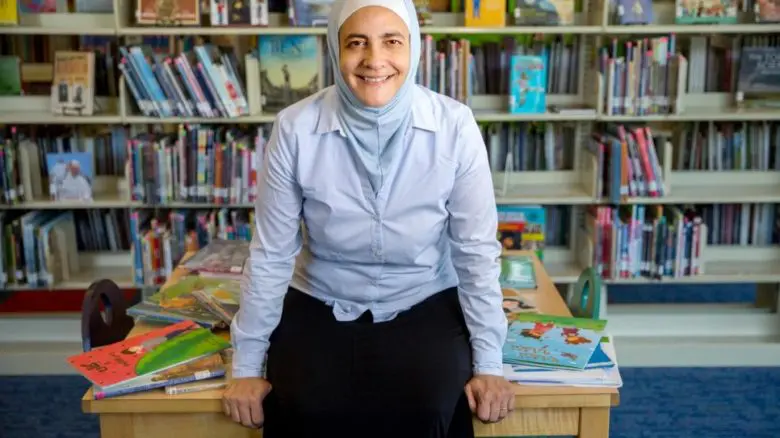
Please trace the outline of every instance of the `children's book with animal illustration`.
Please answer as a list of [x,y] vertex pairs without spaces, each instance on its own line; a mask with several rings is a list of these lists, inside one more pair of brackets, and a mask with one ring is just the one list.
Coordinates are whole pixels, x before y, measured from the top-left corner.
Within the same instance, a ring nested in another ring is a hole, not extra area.
[[507,337],[503,350],[503,357],[504,363],[512,365],[528,365],[545,368],[584,370],[590,361],[600,342],[603,334],[601,330],[579,327],[577,325],[590,325],[595,328],[599,327],[589,324],[585,318],[580,323],[579,318],[562,318],[550,315],[528,314],[520,314],[509,325]]
[[173,323],[185,320],[191,320],[205,327],[212,328],[225,325],[224,321],[212,312],[194,296],[194,291],[222,284],[227,280],[216,278],[208,278],[195,275],[187,275],[175,283],[148,297],[142,301],[127,309],[126,313],[130,316],[149,320]]
[[546,80],[547,76],[545,59],[540,56],[515,54],[511,56],[509,111],[514,114],[521,113],[543,113],[547,112],[546,97]]
[[120,385],[130,384],[148,374],[161,372],[222,351],[230,347],[229,341],[192,321],[181,322],[156,329],[128,338],[122,341],[72,356],[67,358],[68,363],[95,386],[97,391],[106,391],[115,389]]

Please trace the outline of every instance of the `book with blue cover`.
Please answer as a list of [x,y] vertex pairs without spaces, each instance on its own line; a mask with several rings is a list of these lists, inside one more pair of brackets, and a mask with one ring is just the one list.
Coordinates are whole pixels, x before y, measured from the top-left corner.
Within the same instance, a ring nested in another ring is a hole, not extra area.
[[512,55],[511,59],[509,109],[509,113],[545,113],[547,109],[546,100],[546,65],[543,57],[531,55]]
[[[573,370],[585,370],[602,340],[606,321],[538,314],[520,314],[510,323],[503,351],[503,363],[511,365],[524,365],[545,368]],[[597,358],[599,363],[603,363],[603,358]]]

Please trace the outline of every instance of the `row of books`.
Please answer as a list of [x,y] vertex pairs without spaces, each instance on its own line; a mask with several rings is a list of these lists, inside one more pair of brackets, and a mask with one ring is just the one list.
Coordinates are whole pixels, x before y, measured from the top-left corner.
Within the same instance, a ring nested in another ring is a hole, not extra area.
[[507,37],[497,41],[486,41],[477,43],[466,38],[458,39],[436,39],[432,36],[426,34],[422,39],[422,50],[421,63],[417,73],[417,83],[467,104],[471,95],[510,95],[513,87],[511,61],[512,56],[529,56],[539,60],[545,66],[540,79],[544,86],[544,94],[577,94],[581,44],[579,36],[559,36],[547,37],[539,36],[514,38]]
[[780,170],[780,136],[780,123],[767,121],[734,123],[710,121],[712,122],[695,122],[683,125],[675,135],[678,139],[677,144],[690,146],[677,148],[674,152],[673,168],[677,170],[702,170],[706,171],[751,170],[761,171]]
[[601,206],[590,207],[581,224],[581,231],[587,235],[593,247],[592,265],[604,278],[613,279],[678,277],[699,275],[705,273],[704,253],[707,243],[707,225],[696,211],[688,210],[675,206],[654,206],[633,205],[617,207]]
[[667,141],[663,135],[655,137],[650,127],[640,126],[608,125],[593,133],[591,140],[585,149],[591,156],[594,163],[595,195],[597,199],[606,199],[615,204],[623,203],[630,197],[661,197],[665,195],[665,189],[661,163],[664,158],[661,146]]
[[131,336],[122,341],[68,357],[67,362],[93,384],[94,398],[101,399],[164,388],[167,394],[173,394],[223,388],[228,377],[233,352],[228,331],[220,330],[229,326],[240,305],[241,281],[244,266],[249,255],[249,244],[245,241],[215,239],[178,264],[186,272],[159,291],[143,298],[126,310],[127,316],[152,324],[155,328],[143,334]]
[[574,168],[574,150],[573,146],[576,142],[576,129],[572,126],[558,123],[518,122],[516,123],[487,123],[479,125],[488,151],[490,169],[495,172],[561,170],[569,170]]
[[151,204],[166,204],[177,201],[223,204],[246,204],[254,201],[257,181],[257,170],[260,165],[268,133],[267,127],[259,126],[254,131],[238,130],[222,127],[215,128],[196,125],[181,125],[175,135],[139,136],[128,142],[129,169],[128,176],[132,199]]

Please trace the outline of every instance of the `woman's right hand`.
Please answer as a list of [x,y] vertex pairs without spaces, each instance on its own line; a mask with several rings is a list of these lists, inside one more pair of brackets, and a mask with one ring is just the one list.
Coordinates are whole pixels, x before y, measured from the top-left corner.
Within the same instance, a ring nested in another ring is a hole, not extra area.
[[271,390],[271,384],[265,379],[257,377],[250,377],[246,378],[236,378],[231,380],[224,392],[222,401],[225,414],[230,417],[236,422],[248,427],[262,427],[264,420],[264,416],[262,404],[263,400]]

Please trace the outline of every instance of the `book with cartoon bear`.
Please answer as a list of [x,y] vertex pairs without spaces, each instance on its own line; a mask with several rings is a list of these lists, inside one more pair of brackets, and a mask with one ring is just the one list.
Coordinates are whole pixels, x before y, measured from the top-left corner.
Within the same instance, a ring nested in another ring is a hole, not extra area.
[[546,368],[577,370],[585,369],[601,341],[606,322],[602,320],[591,320],[583,318],[566,318],[549,315],[526,313],[516,315],[513,321],[509,325],[507,338],[503,348],[503,360],[505,364],[516,365],[528,365]]

